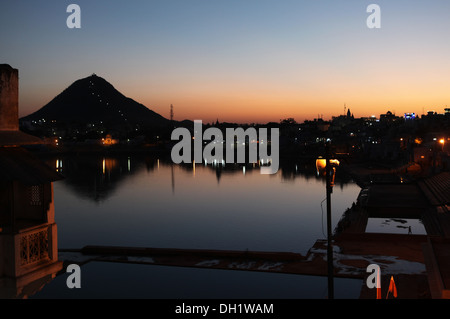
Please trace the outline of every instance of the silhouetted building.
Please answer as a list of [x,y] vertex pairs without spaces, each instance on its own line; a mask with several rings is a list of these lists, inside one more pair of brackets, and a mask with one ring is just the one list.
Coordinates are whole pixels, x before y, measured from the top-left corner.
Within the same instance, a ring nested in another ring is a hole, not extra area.
[[62,262],[58,262],[57,237],[53,197],[53,182],[61,178],[57,173],[26,150],[22,146],[41,143],[39,139],[18,131],[18,70],[12,68],[8,65],[0,65],[0,236],[0,254],[2,258],[0,262],[0,298],[26,298],[39,290],[62,269]]
[[400,117],[398,117],[390,111],[389,111],[385,114],[381,114],[380,117],[380,122],[394,122],[400,119]]

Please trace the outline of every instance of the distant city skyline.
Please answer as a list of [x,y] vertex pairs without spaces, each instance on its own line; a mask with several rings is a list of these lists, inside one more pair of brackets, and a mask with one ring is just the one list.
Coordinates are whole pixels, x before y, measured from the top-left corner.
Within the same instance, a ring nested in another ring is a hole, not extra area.
[[[350,1],[247,0],[209,1],[205,0],[111,1],[44,1],[37,3],[29,0],[0,3],[0,61],[20,70],[19,104],[20,116],[25,116],[41,108],[75,81],[95,73],[110,82],[118,91],[169,119],[172,104],[175,120],[198,119],[204,122],[222,121],[244,123],[265,123],[291,117],[300,122],[320,116],[326,119],[343,114],[349,107],[355,117],[378,115],[391,111],[401,116],[404,112],[426,113],[431,110],[442,114],[450,101],[448,86],[450,46],[450,3],[436,0],[428,1]],[[70,29],[66,27],[67,5],[77,3],[81,9],[81,29]],[[381,8],[381,29],[368,29],[366,6],[376,2]]]

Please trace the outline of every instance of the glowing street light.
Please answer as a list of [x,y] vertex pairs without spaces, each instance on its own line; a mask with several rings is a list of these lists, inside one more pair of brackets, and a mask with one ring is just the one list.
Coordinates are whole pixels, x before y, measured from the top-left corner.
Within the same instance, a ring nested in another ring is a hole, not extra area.
[[334,180],[336,171],[336,167],[339,166],[339,161],[334,159],[330,159],[330,143],[331,142],[327,141],[326,146],[326,159],[318,158],[316,161],[316,167],[318,175],[323,175],[325,170],[326,182],[326,190],[327,212],[327,253],[328,275],[328,299],[334,299],[334,288],[333,275],[334,271],[333,262],[332,234],[331,223],[331,197],[332,189],[334,185]]
[[[316,168],[317,174],[318,176],[323,175],[321,176],[326,176],[327,172],[327,159],[326,159],[319,157],[316,161]],[[330,177],[330,186],[333,188],[335,179],[336,167],[338,167],[340,163],[339,160],[335,159],[329,159],[330,169],[330,173],[329,171]]]
[[445,141],[444,137],[443,139],[442,137],[439,141],[439,142],[442,146],[442,151],[444,151]]

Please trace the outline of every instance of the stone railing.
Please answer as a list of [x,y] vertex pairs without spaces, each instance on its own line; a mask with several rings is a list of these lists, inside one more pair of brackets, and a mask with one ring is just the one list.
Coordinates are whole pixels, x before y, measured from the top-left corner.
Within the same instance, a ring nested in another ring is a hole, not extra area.
[[50,250],[49,249],[49,227],[47,225],[41,228],[31,230],[20,234],[19,240],[20,258],[20,266],[24,266],[32,264],[40,261],[49,259]]

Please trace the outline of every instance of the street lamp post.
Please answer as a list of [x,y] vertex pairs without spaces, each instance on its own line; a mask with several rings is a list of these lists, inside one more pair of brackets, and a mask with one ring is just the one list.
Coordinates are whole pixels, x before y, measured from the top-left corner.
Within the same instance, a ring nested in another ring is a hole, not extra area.
[[327,257],[328,279],[328,299],[334,299],[334,285],[333,278],[334,274],[333,259],[332,230],[331,203],[331,197],[332,189],[334,185],[334,180],[336,171],[336,167],[341,163],[336,159],[331,159],[331,145],[328,140],[325,145],[326,153],[325,159],[319,157],[316,161],[316,167],[318,175],[325,175],[326,179],[326,191],[327,213]]
[[334,272],[333,261],[332,233],[331,220],[331,201],[332,183],[331,179],[332,169],[330,162],[330,144],[328,141],[326,144],[326,191],[327,213],[327,253],[328,275],[328,299],[334,299],[334,281],[333,276]]

